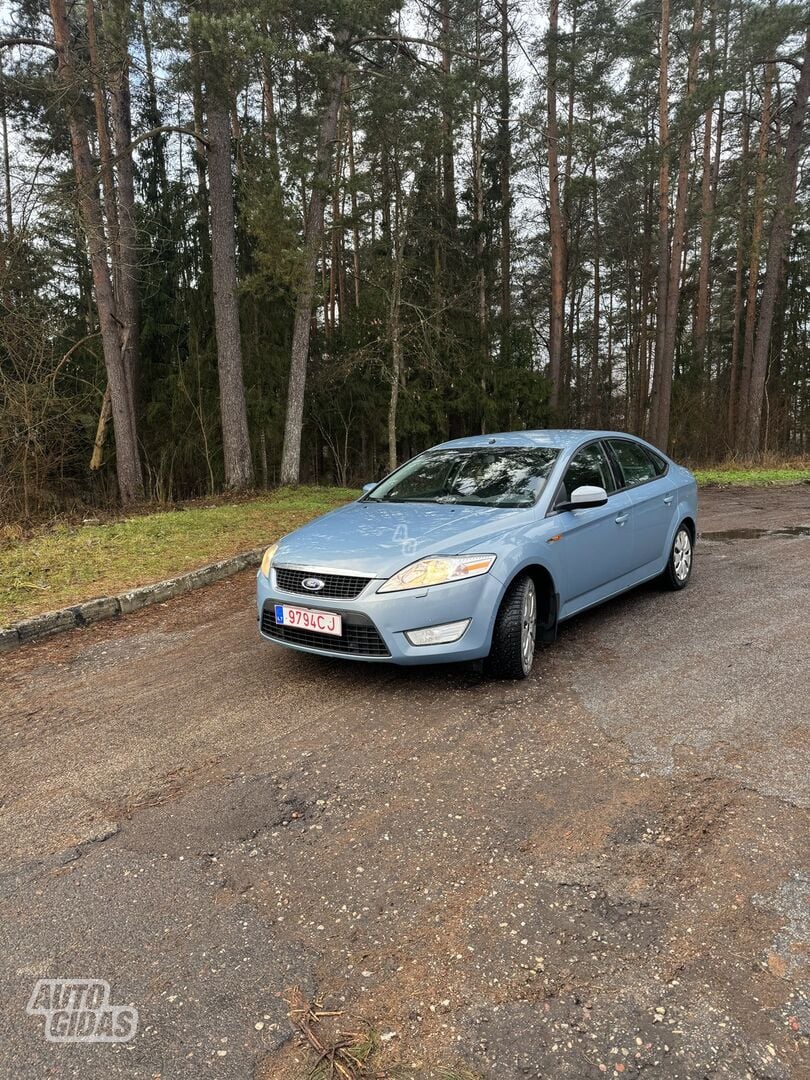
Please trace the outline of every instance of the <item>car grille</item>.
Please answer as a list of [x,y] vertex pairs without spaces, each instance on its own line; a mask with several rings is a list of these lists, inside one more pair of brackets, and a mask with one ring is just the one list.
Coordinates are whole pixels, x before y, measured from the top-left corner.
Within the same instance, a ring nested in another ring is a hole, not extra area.
[[[280,567],[275,569],[277,587],[283,591],[316,597],[336,599],[354,599],[360,594],[372,578],[335,574],[323,574],[312,571]],[[302,587],[302,581],[315,576],[324,582],[324,588],[315,592]]]
[[290,644],[319,649],[335,653],[361,656],[388,657],[390,653],[374,624],[365,616],[358,614],[343,615],[343,631],[340,637],[325,634],[296,627],[280,625],[275,622],[273,606],[271,602],[262,610],[261,631],[270,638]]

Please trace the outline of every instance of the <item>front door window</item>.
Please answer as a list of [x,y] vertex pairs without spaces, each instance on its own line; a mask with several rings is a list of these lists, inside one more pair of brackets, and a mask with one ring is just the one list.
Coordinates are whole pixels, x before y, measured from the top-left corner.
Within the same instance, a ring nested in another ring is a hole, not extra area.
[[609,494],[615,490],[615,482],[611,468],[604,452],[598,443],[594,443],[579,451],[573,458],[566,471],[561,488],[556,500],[558,504],[569,501],[574,490],[583,486],[592,486],[601,487]]

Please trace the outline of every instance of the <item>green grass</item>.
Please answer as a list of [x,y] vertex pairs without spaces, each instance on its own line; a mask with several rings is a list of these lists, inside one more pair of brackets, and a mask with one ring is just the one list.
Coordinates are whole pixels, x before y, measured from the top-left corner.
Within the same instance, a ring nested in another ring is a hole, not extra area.
[[0,549],[0,627],[25,617],[167,578],[234,554],[267,544],[309,520],[358,496],[358,491],[336,488],[303,487],[283,490],[258,499],[212,505],[196,505],[183,510],[145,514],[106,524],[75,526],[60,525],[37,531],[31,538],[7,541]]
[[810,481],[810,468],[802,466],[783,468],[732,467],[721,467],[706,469],[695,469],[694,472],[700,487],[717,486],[760,486],[792,484]]

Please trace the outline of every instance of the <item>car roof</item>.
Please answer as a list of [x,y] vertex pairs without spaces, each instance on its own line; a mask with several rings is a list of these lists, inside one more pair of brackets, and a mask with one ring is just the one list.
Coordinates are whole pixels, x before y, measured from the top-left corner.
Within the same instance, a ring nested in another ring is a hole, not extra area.
[[592,438],[607,437],[624,437],[637,438],[624,433],[615,431],[580,429],[542,429],[471,436],[448,441],[437,445],[432,449],[488,447],[497,446],[506,447],[523,446],[546,447],[564,450],[577,445]]

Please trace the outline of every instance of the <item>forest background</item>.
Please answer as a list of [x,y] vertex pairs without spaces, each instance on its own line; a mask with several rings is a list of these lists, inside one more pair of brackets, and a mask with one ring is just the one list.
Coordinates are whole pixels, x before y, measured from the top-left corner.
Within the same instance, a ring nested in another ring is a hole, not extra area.
[[0,10],[0,203],[0,515],[19,521],[81,507],[160,502],[302,482],[347,486],[372,479],[438,440],[474,433],[552,426],[610,427],[636,432],[689,463],[806,457],[810,435],[810,183],[806,109],[810,82],[810,17],[804,4],[726,0],[548,0],[330,0],[152,3],[147,0],[7,0]]

